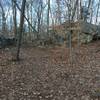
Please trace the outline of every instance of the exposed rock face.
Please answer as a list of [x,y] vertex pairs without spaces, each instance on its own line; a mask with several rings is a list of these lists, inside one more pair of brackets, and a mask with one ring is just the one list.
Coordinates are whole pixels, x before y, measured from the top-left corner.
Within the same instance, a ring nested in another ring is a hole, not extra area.
[[0,37],[0,48],[2,48],[12,45],[16,44],[15,41],[16,43],[16,39],[14,38],[12,38],[6,37],[2,35]]
[[[34,36],[34,33],[31,33],[31,36],[28,32],[27,35],[23,37],[23,40],[26,42],[30,41],[28,42],[30,43],[32,42],[35,46],[42,45],[42,46],[54,44],[63,45],[64,43],[69,41],[68,36],[69,35],[68,32],[71,32],[72,42],[88,43],[92,41],[94,38],[94,36],[97,40],[98,36],[100,37],[100,30],[99,28],[100,26],[99,26],[92,24],[89,23],[81,20],[82,21],[71,22],[69,25],[69,22],[65,22],[60,25],[51,26],[50,25],[48,34],[47,32],[41,32],[38,34],[38,38],[35,34]],[[24,39],[25,37],[25,41]]]
[[92,35],[83,33],[80,37],[81,44],[82,43],[88,43],[92,41],[93,37]]
[[[72,40],[75,41],[77,41],[79,39],[81,43],[88,43],[92,41],[94,36],[97,35],[98,29],[97,31],[97,26],[83,21],[81,21],[73,23],[73,25],[71,29],[73,34],[72,36]],[[75,24],[75,25],[74,26],[74,24]]]
[[55,28],[57,34],[63,37],[65,37],[66,40],[66,33],[69,33],[66,31],[71,31],[72,33],[71,32],[72,36],[72,40],[73,42],[77,42],[79,38],[79,41],[82,43],[88,43],[92,41],[94,36],[96,36],[98,32],[99,35],[100,31],[99,33],[99,27],[98,29],[99,26],[92,24],[89,23],[84,21],[79,21],[75,22],[71,22],[70,24],[70,26],[68,22],[66,22],[61,25],[60,24],[58,28],[58,26],[56,27]]
[[[88,43],[92,41],[93,40],[93,36],[89,34],[81,33],[76,33],[78,34],[74,33],[73,32],[72,39],[73,42],[78,42],[78,41],[82,43]],[[79,35],[79,36],[78,37],[78,35]]]

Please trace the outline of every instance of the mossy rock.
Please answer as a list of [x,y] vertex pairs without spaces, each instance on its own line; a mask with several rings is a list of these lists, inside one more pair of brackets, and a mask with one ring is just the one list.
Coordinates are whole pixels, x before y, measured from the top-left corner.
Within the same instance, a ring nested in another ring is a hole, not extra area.
[[88,43],[92,41],[93,40],[93,36],[89,34],[82,33],[80,36],[80,39],[81,43]]

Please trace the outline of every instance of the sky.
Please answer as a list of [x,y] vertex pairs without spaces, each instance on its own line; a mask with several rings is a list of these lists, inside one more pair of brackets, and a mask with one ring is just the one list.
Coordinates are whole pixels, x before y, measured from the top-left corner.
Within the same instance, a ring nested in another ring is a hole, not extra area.
[[[100,0],[94,0],[94,5],[93,6],[94,10],[93,23],[95,23],[96,10],[97,6],[96,3]],[[9,8],[7,8],[9,4],[10,6],[10,0],[0,0],[0,3],[1,1],[4,6],[5,6],[4,9],[8,9]],[[19,23],[20,14],[19,10],[17,13],[17,18]],[[35,6],[34,4],[35,8],[37,3],[38,4],[38,2],[41,0],[34,0],[34,1]],[[51,5],[55,7],[54,3],[55,1],[56,0],[51,0]],[[10,17],[12,14],[12,10],[10,10],[9,13],[8,19],[10,19]],[[88,5],[87,1],[89,0],[83,0],[85,3],[82,5]],[[100,21],[100,14],[98,18],[98,24]],[[43,1],[45,4],[47,0],[43,0]],[[32,0],[27,0],[27,2],[30,2]],[[5,13],[8,14],[8,12]],[[22,0],[17,0],[20,1]],[[5,10],[7,11],[9,10]],[[100,12],[100,11],[99,10],[99,12]],[[37,5],[37,6],[38,6],[38,5]]]

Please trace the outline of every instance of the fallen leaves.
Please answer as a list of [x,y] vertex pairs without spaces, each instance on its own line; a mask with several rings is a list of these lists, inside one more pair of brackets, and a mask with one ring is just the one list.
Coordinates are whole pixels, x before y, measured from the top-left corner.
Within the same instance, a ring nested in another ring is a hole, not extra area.
[[11,49],[1,50],[0,53],[0,98],[1,100],[6,99],[4,100],[9,100],[13,98],[15,100],[72,100],[90,100],[93,98],[94,100],[98,98],[97,96],[92,96],[94,95],[92,94],[97,95],[99,94],[100,84],[100,54],[99,52],[95,52],[99,47],[100,43],[98,41],[97,43],[93,43],[86,45],[81,46],[79,51],[77,48],[73,48],[72,55],[72,63],[70,63],[70,57],[69,52],[71,51],[67,48],[63,48],[59,47],[46,49],[47,48],[31,48],[33,47],[27,48],[22,48],[21,56],[22,60],[18,62],[11,61],[12,57]]

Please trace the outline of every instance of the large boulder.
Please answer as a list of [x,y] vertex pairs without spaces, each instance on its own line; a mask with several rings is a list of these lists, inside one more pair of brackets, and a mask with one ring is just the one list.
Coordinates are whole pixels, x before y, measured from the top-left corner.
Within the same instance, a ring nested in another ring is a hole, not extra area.
[[16,40],[17,39],[13,38],[6,37],[2,35],[0,37],[0,48],[3,48],[8,46],[15,45],[16,44]]
[[88,43],[92,41],[93,40],[93,36],[89,34],[82,33],[80,36],[80,39],[81,43]]
[[[73,33],[72,36],[72,40],[73,42],[77,42],[80,41],[82,43],[88,43],[92,41],[93,39],[93,35],[84,33],[80,33],[76,32],[78,33]],[[79,39],[79,40],[78,41],[78,39]]]
[[2,34],[0,37],[0,48],[4,48],[7,43],[4,36]]

